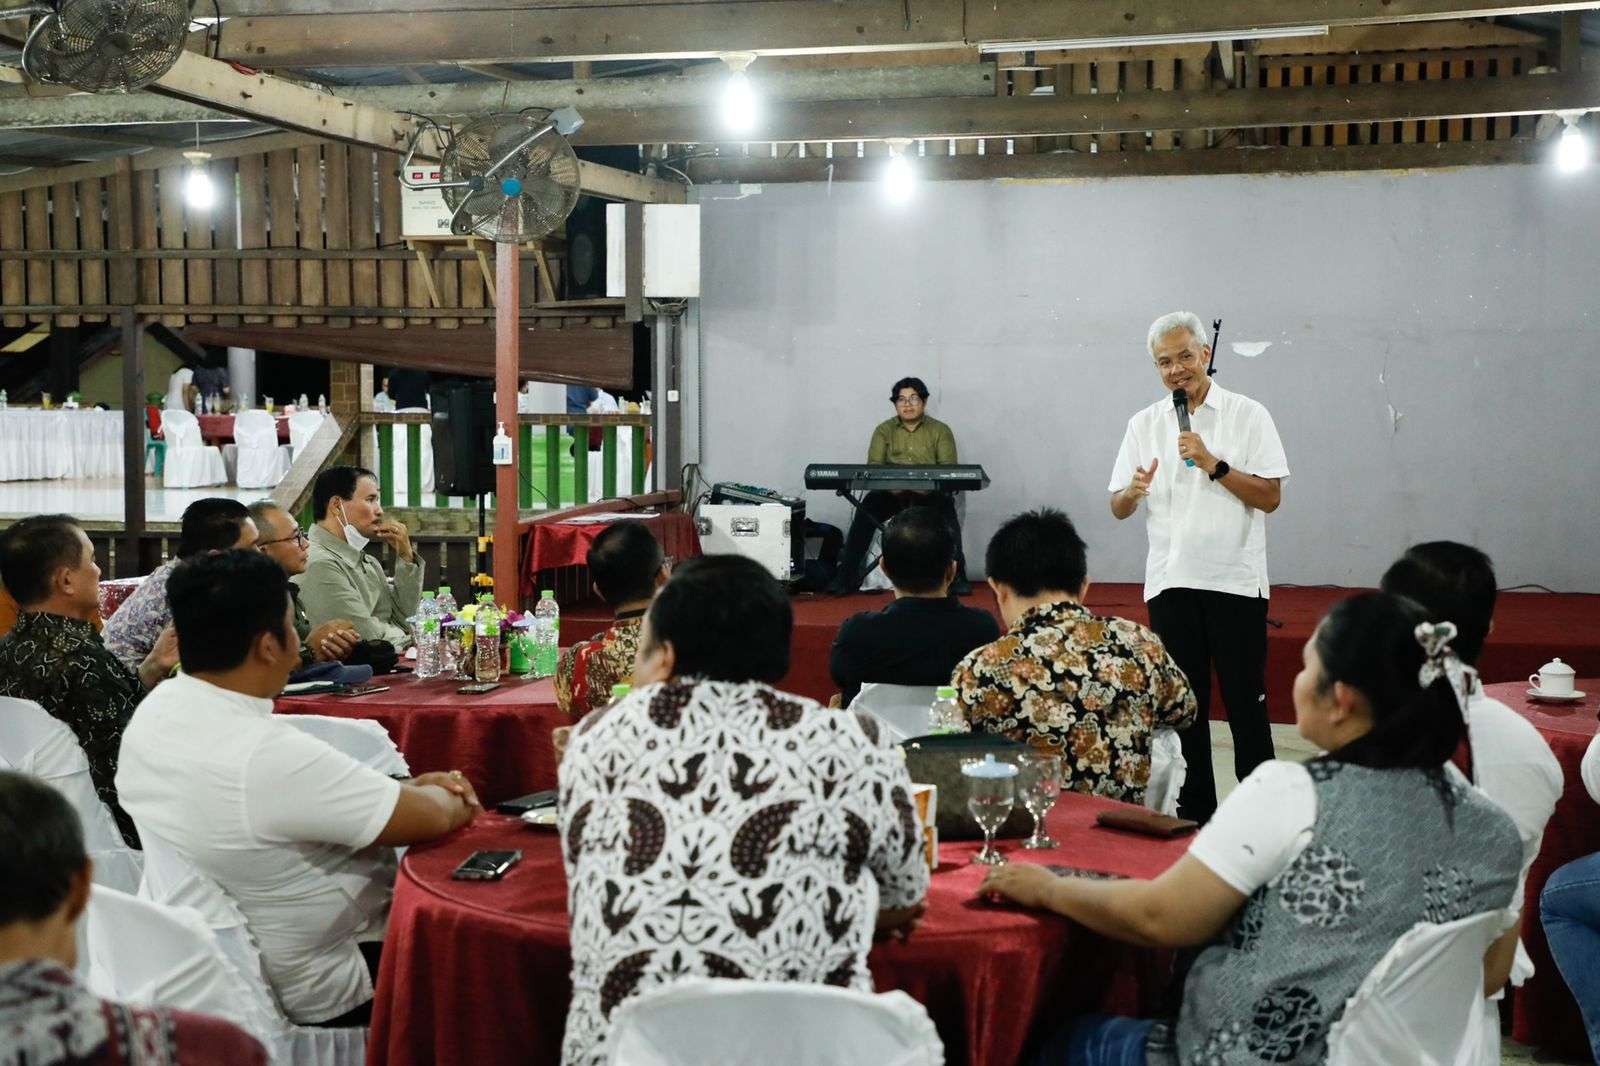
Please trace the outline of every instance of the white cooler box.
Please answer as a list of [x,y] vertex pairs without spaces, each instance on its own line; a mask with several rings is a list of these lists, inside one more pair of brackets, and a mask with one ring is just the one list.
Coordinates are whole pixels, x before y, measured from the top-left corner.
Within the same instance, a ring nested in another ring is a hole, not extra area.
[[781,504],[707,504],[700,507],[695,520],[703,554],[737,554],[754,559],[781,581],[791,581],[792,537],[790,508]]

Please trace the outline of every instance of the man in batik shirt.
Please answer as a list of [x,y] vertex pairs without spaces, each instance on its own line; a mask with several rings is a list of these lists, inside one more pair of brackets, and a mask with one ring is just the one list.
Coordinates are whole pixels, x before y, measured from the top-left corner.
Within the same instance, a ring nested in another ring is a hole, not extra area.
[[1000,639],[969,654],[957,667],[952,681],[973,731],[1004,735],[1044,752],[1062,755],[1064,788],[1141,804],[1149,781],[1151,738],[1156,729],[1181,729],[1192,723],[1197,712],[1189,682],[1152,631],[1130,620],[1095,615],[1081,604],[1088,587],[1085,546],[1066,514],[1045,508],[1013,517],[996,532],[987,549],[986,570],[1008,630]]
[[627,521],[608,526],[591,545],[586,559],[595,591],[613,611],[613,624],[595,637],[576,643],[561,654],[554,683],[559,707],[578,718],[610,702],[613,684],[632,684],[633,665],[639,642],[640,622],[656,591],[668,578],[662,547],[643,522]]
[[73,518],[62,514],[29,517],[9,528],[0,544],[0,577],[22,608],[16,626],[0,642],[0,695],[31,700],[71,728],[85,752],[96,791],[110,809],[128,846],[139,847],[136,829],[118,805],[114,782],[123,731],[146,692],[170,674],[177,661],[177,644],[169,626],[135,672],[125,666],[105,648],[91,620],[97,611],[99,570],[91,543]]
[[78,982],[72,971],[77,962],[76,928],[90,897],[91,871],[77,815],[65,798],[39,780],[19,773],[0,772],[0,869],[6,884],[0,896],[0,1062],[46,1066],[265,1066],[268,1060],[262,1044],[239,1028],[219,1018],[162,1008],[136,1007],[101,999]]

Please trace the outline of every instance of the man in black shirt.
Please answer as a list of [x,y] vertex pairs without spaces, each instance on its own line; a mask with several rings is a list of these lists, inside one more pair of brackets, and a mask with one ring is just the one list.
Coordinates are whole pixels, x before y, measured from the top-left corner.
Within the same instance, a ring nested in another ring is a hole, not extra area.
[[864,682],[909,685],[948,685],[955,665],[969,652],[1000,637],[999,625],[989,612],[965,606],[947,593],[957,574],[955,535],[945,517],[930,507],[918,506],[901,511],[889,524],[883,536],[881,566],[894,587],[896,599],[881,611],[859,613],[842,624],[831,650],[830,673],[841,691],[842,704],[848,707]]

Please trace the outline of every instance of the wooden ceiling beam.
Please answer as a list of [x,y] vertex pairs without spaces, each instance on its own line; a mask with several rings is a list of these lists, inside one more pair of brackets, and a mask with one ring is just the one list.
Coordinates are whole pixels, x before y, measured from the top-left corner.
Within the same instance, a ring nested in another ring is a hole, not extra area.
[[[106,160],[69,166],[29,171],[25,173],[0,177],[0,193],[81,180],[109,177],[116,173],[116,160]],[[209,142],[204,146],[214,159],[225,159],[283,149],[290,149],[316,143],[318,138],[298,133],[275,133],[221,142]],[[133,171],[147,171],[185,164],[182,147],[149,151],[129,156]]]

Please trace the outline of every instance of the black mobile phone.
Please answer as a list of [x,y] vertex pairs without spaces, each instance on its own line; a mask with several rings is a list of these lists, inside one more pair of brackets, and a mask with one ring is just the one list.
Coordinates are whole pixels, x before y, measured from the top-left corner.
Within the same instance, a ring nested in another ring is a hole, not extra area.
[[500,813],[511,815],[520,815],[528,811],[556,806],[559,793],[555,790],[545,790],[500,802],[495,805],[495,810]]
[[456,880],[500,880],[508,870],[520,860],[521,852],[517,850],[475,851],[453,871],[452,878]]
[[460,686],[456,691],[460,694],[484,694],[500,687],[500,682],[485,682],[481,683],[476,683]]
[[330,694],[337,696],[360,696],[389,690],[390,686],[375,684],[358,684],[334,691]]

